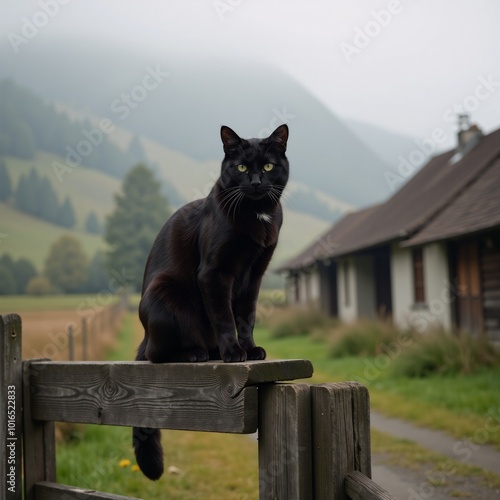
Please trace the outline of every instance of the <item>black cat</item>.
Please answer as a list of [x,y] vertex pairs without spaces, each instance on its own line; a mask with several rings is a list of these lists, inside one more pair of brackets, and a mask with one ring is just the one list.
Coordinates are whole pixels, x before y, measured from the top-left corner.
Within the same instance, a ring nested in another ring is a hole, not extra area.
[[[288,137],[288,125],[281,125],[266,139],[243,139],[225,125],[220,129],[225,154],[221,167],[221,174],[208,196],[185,205],[172,215],[160,231],[153,245],[145,269],[139,315],[145,330],[145,337],[138,349],[136,360],[148,360],[155,363],[168,362],[199,362],[211,359],[221,359],[225,362],[266,359],[265,349],[256,346],[253,337],[257,298],[261,280],[276,247],[283,216],[280,198],[289,176],[289,165],[285,154]],[[163,461],[159,430],[134,428],[133,439],[137,463],[145,475],[151,479],[157,479],[163,474]]]

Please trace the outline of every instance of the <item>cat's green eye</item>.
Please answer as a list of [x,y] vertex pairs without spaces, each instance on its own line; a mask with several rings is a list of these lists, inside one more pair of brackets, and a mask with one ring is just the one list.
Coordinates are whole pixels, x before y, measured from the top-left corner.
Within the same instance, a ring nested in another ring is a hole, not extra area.
[[274,164],[270,163],[264,165],[263,170],[267,172],[271,171],[274,167]]
[[248,170],[247,166],[243,165],[244,164],[241,164],[237,165],[237,168],[239,172],[243,173],[247,171]]

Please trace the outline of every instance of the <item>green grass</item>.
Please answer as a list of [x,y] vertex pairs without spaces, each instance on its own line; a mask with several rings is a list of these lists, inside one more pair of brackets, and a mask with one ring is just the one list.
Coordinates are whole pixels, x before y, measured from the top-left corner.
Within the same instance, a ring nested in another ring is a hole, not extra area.
[[10,205],[0,202],[0,210],[2,217],[0,224],[0,234],[5,235],[0,238],[0,255],[9,254],[16,259],[23,257],[31,261],[40,272],[43,268],[45,260],[53,243],[64,234],[70,234],[76,237],[81,243],[89,260],[97,250],[105,248],[105,243],[101,236],[91,234],[81,231],[69,230],[30,216],[16,210]]
[[[356,380],[366,385],[370,392],[371,405],[375,409],[389,416],[402,418],[420,425],[445,431],[459,438],[468,436],[473,439],[486,437],[488,442],[500,447],[500,416],[498,404],[498,385],[500,381],[500,368],[485,369],[477,373],[465,375],[461,374],[444,376],[434,375],[421,379],[402,377],[394,377],[388,372],[393,360],[387,355],[368,358],[356,357],[330,358],[328,346],[325,342],[307,336],[276,339],[271,337],[269,330],[261,328],[256,331],[256,339],[259,344],[265,346],[269,356],[275,358],[304,358],[312,360],[315,372],[310,382],[319,383],[331,381],[341,381]],[[497,429],[483,433],[482,429],[495,427],[495,423]]]
[[[87,300],[90,294],[68,294],[66,295],[53,295],[37,297],[24,295],[4,296],[0,296],[0,314],[13,313],[21,313],[27,311],[67,310],[74,310]],[[116,297],[113,301],[118,300]]]

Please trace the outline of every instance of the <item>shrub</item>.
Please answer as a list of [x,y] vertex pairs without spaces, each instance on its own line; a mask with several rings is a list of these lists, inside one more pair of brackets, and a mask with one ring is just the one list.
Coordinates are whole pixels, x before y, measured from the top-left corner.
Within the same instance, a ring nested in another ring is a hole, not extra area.
[[500,364],[500,354],[485,336],[476,337],[466,333],[454,334],[448,333],[442,330],[437,330],[431,333],[423,335],[417,338],[414,344],[410,346],[396,359],[391,368],[391,372],[394,376],[423,377],[433,374],[444,374],[471,373],[481,368]]
[[53,288],[49,280],[43,275],[38,275],[40,276],[36,276],[30,280],[26,288],[26,294],[36,296],[41,296],[50,294],[54,292]]
[[352,356],[374,356],[384,352],[387,347],[397,341],[402,333],[391,324],[380,321],[359,321],[355,323],[342,325],[333,331],[331,337],[331,344],[330,355],[334,358],[338,358]]
[[271,336],[274,338],[280,338],[296,336],[303,336],[314,333],[317,336],[319,331],[324,332],[331,328],[336,322],[334,319],[327,316],[318,311],[312,310],[289,310],[284,318],[275,324],[271,326]]

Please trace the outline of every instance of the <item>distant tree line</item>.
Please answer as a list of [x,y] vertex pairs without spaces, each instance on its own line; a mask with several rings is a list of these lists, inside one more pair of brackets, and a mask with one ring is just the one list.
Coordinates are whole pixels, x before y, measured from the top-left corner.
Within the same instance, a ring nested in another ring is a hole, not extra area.
[[33,295],[45,295],[53,293],[95,293],[107,288],[110,276],[106,267],[105,253],[98,250],[92,258],[88,259],[79,240],[71,235],[63,235],[53,244],[45,260],[43,271],[39,274],[33,264],[28,259],[22,258],[15,261],[8,253],[0,257],[0,295],[28,294]]
[[[14,189],[4,161],[0,159],[0,201],[7,202],[12,200],[16,209],[57,225],[67,228],[73,228],[76,222],[75,211],[73,204],[67,195],[63,202],[59,203],[58,197],[47,177],[41,177],[33,167],[29,175],[21,175],[17,189]],[[90,211],[85,221],[85,231],[94,234],[100,234],[104,231],[102,224],[94,211]]]
[[[63,157],[68,155],[69,149],[73,149],[82,141],[87,140],[86,135],[90,133],[94,128],[89,121],[71,120],[64,114],[56,111],[52,105],[46,103],[42,98],[19,86],[13,80],[1,80],[0,86],[0,156],[9,155],[25,159],[33,159],[37,149],[54,153]],[[129,167],[137,158],[131,159],[129,153],[121,150],[104,134],[98,146],[92,148],[91,152],[82,161],[83,165],[102,171],[116,178],[122,178]],[[137,149],[134,154],[138,155]]]

